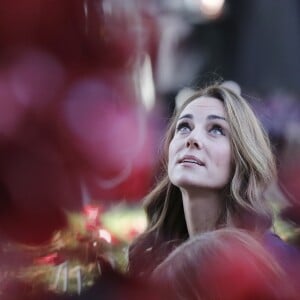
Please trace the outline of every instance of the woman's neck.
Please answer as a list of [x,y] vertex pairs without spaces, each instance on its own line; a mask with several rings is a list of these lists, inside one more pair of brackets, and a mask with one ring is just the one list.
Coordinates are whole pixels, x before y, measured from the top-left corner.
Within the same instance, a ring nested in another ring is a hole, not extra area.
[[184,190],[182,192],[181,190],[183,203],[185,217],[188,231],[190,237],[203,232],[210,231],[216,229],[218,220],[221,213],[222,201],[224,201],[219,193],[214,192],[210,191],[200,192],[191,193]]

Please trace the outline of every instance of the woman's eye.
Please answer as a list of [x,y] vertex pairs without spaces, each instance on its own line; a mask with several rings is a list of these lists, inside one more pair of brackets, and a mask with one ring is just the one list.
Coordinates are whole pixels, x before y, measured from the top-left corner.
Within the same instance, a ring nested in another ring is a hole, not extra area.
[[178,125],[176,129],[177,132],[183,133],[187,133],[191,131],[191,127],[187,122],[183,122],[179,124]]
[[215,135],[225,135],[225,133],[223,129],[220,125],[213,125],[211,129],[210,130],[211,133]]

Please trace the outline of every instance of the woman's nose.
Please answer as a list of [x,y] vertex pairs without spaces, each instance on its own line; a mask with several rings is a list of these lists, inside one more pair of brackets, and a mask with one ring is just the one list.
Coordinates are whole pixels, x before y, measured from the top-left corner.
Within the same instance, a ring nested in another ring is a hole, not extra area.
[[202,146],[200,142],[201,141],[199,141],[193,137],[192,136],[188,138],[186,142],[186,146],[189,148],[194,148],[198,149],[202,148]]

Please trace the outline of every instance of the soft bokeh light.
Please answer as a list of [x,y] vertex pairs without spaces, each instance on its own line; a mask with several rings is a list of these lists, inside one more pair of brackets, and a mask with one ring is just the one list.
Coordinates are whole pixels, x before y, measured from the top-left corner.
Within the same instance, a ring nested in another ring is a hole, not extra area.
[[222,11],[224,4],[225,0],[196,0],[199,1],[200,8],[203,14],[207,15],[209,17],[214,17],[219,16]]
[[140,71],[138,75],[138,85],[140,90],[141,96],[141,100],[147,110],[149,111],[154,108],[155,102],[155,89],[153,75],[151,61],[149,55],[145,55],[143,62],[140,68]]
[[110,232],[104,229],[99,229],[98,234],[99,232],[99,236],[102,240],[103,238],[107,243],[111,243],[112,241],[112,237],[110,233],[108,233]]

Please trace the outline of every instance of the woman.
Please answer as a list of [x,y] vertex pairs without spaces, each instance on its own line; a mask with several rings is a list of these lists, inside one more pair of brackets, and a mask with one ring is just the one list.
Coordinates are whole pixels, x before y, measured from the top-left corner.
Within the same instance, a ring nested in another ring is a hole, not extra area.
[[189,98],[173,116],[166,135],[164,152],[165,156],[163,178],[145,200],[145,208],[149,223],[147,229],[131,246],[129,250],[129,271],[136,275],[147,275],[177,246],[194,235],[224,227],[234,227],[247,229],[257,235],[263,236],[265,232],[272,224],[272,217],[269,209],[264,199],[263,194],[268,185],[276,179],[276,167],[268,137],[246,100],[237,92],[221,84],[215,84],[197,92]]

